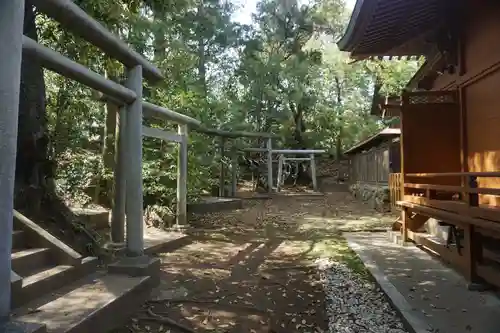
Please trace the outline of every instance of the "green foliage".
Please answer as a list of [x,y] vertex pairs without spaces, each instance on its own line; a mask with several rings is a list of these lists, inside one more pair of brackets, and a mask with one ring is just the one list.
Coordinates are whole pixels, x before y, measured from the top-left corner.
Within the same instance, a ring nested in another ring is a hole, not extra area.
[[[260,0],[252,25],[242,25],[231,20],[235,7],[226,0],[143,0],[101,0],[82,1],[78,4],[165,72],[165,80],[156,86],[146,86],[146,100],[197,118],[209,127],[237,130],[273,131],[283,136],[282,146],[325,148],[337,153],[380,128],[382,123],[368,116],[375,82],[383,82],[382,93],[398,93],[419,65],[415,61],[369,61],[352,64],[348,56],[337,49],[335,42],[342,34],[349,16],[342,0],[326,0],[300,5],[294,0]],[[113,166],[103,162],[103,148],[105,144],[106,108],[94,91],[46,71],[48,125],[52,140],[52,153],[58,164],[58,185],[64,193],[87,202],[94,200],[88,189],[111,178]],[[175,202],[177,146],[146,138],[144,142],[143,179],[146,204],[172,208]],[[123,80],[123,67],[105,56],[101,51],[61,29],[57,24],[40,14],[37,21],[41,42],[98,72],[116,80]],[[219,160],[217,147],[218,139],[190,132],[188,192],[192,201],[215,183]],[[232,142],[235,147],[263,144],[259,140],[239,139]],[[176,131],[176,127],[166,122],[148,121],[148,125]]]

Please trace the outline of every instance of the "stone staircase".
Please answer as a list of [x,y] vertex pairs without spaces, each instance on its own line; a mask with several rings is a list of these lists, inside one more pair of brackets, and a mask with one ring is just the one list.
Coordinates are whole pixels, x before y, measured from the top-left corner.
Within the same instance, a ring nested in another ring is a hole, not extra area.
[[98,267],[98,259],[94,257],[84,257],[75,251],[30,220],[19,213],[14,212],[14,223],[11,278],[13,317],[17,321],[36,324],[31,332],[50,333],[106,332],[127,320],[131,314],[147,300],[152,289],[158,282],[156,278],[142,271],[137,274],[112,274]]
[[56,291],[48,294],[27,304],[21,308],[15,310],[14,317],[19,321],[25,323],[35,323],[41,326],[35,333],[69,333],[106,332],[124,323],[149,297],[153,284],[150,276],[135,277],[98,272],[71,283]]
[[12,307],[18,307],[38,297],[62,287],[68,283],[73,281],[96,270],[98,259],[93,257],[83,257],[78,253],[21,214],[16,212],[14,216],[14,227],[13,238],[11,283],[12,289]]

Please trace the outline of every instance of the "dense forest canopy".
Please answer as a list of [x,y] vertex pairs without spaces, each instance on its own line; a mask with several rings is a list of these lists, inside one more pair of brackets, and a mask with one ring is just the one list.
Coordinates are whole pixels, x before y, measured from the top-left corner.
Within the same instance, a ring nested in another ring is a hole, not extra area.
[[[237,3],[221,0],[74,0],[87,12],[123,39],[162,70],[166,79],[155,86],[144,87],[148,101],[197,118],[210,127],[232,130],[269,131],[284,137],[280,145],[289,148],[324,148],[337,157],[350,145],[382,128],[384,124],[368,115],[375,86],[387,94],[399,92],[417,68],[417,61],[364,61],[355,63],[345,54],[338,50],[335,43],[343,33],[350,15],[343,0],[313,0],[306,2],[291,0],[260,0],[249,24],[243,24],[234,20]],[[88,88],[41,68],[36,62],[23,59],[22,93],[17,180],[17,206],[32,200],[18,200],[29,195],[43,202],[51,192],[56,192],[83,204],[91,202],[110,205],[117,109]],[[96,48],[60,28],[58,24],[41,14],[27,1],[25,17],[25,34],[117,82],[123,80],[123,68]],[[144,139],[144,179],[145,203],[169,209],[175,197],[176,173],[176,146],[152,139]],[[189,148],[189,195],[195,196],[208,187],[215,177],[217,157],[216,139],[192,132]],[[238,140],[237,145],[258,145],[258,140]],[[150,126],[174,128],[173,124],[150,122]]]

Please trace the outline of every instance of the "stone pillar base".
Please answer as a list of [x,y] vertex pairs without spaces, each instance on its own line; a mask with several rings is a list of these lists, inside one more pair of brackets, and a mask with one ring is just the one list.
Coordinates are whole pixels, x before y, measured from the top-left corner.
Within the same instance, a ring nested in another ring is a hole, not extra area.
[[132,276],[136,277],[139,276],[151,276],[152,286],[154,287],[158,285],[160,281],[160,264],[161,262],[159,258],[156,258],[145,255],[137,257],[127,257],[121,258],[118,262],[108,265],[108,272],[112,274],[120,274]]

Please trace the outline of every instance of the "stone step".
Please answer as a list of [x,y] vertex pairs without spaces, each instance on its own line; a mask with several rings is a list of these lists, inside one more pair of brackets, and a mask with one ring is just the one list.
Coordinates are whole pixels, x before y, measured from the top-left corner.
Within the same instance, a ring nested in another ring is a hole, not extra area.
[[77,216],[86,224],[86,226],[94,229],[99,230],[105,229],[110,227],[109,222],[110,216],[110,212],[105,210],[101,210],[82,208],[73,208],[72,210],[75,214]]
[[414,243],[408,242],[404,242],[403,239],[401,231],[398,231],[388,230],[387,233],[388,238],[390,242],[395,244],[403,246],[411,245]]
[[129,318],[131,314],[137,310],[149,296],[151,288],[150,277],[132,277],[121,275],[106,275],[94,279],[63,295],[23,315],[14,318],[23,322],[45,324],[48,333],[79,333],[90,332],[95,333],[106,332],[120,325]]
[[50,252],[50,248],[30,248],[28,249],[24,249],[13,252],[11,256],[12,262],[12,270],[22,277],[29,275],[33,272],[47,265],[49,261],[50,257],[49,256]]
[[25,243],[24,232],[21,230],[14,230],[12,236],[12,247],[14,250],[24,248],[26,244]]
[[66,265],[47,266],[42,268],[30,275],[22,279],[21,289],[13,289],[12,303],[13,307],[18,307],[46,294],[61,288],[65,285],[80,279],[84,276],[95,271],[97,264],[97,258],[90,257],[83,259],[82,263],[76,266]]

